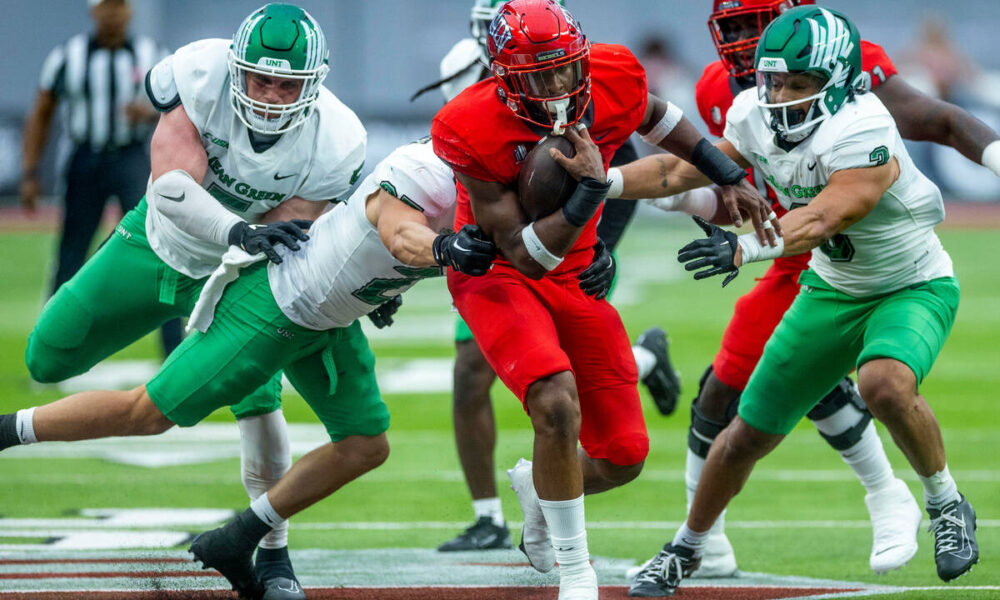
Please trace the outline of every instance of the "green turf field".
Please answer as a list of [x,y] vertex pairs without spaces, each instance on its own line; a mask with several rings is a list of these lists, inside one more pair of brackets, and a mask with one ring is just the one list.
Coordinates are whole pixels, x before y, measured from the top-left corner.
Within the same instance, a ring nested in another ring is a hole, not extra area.
[[[604,557],[646,560],[669,538],[684,515],[683,475],[689,406],[700,375],[714,353],[736,297],[749,288],[762,266],[748,268],[725,290],[717,280],[693,282],[674,260],[677,248],[700,232],[688,221],[639,219],[626,237],[619,254],[621,280],[614,299],[632,336],[657,323],[670,333],[672,357],[683,378],[684,400],[676,415],[663,419],[644,397],[652,449],[643,475],[630,485],[586,500],[591,551]],[[862,487],[806,421],[760,466],[728,512],[728,530],[742,570],[904,586],[936,586],[930,535],[922,532],[920,552],[904,570],[877,577],[869,570],[870,532]],[[1000,411],[996,398],[1000,383],[1000,278],[996,264],[1000,241],[996,231],[944,229],[940,234],[953,259],[962,287],[961,307],[952,334],[922,390],[942,425],[951,471],[980,516],[981,564],[951,587],[1000,585]],[[457,533],[456,524],[471,520],[471,510],[454,449],[448,393],[386,394],[392,414],[392,455],[382,467],[292,520],[292,548],[432,547]],[[242,508],[246,502],[235,457],[196,465],[155,468],[122,465],[93,458],[19,459],[0,455],[0,516],[7,518],[57,518],[85,508],[140,508],[163,507]],[[44,234],[0,234],[0,253],[4,258],[0,318],[0,413],[57,399],[60,391],[31,384],[23,363],[24,342],[39,308],[53,238]],[[376,355],[384,364],[419,358],[450,358],[450,317],[444,281],[439,279],[418,284],[406,297],[394,329],[371,336]],[[528,421],[514,397],[497,384],[493,392],[499,427],[498,474],[531,451]],[[953,589],[906,593],[903,598],[996,598],[1000,592]],[[884,429],[879,427],[893,465],[921,500],[919,483]],[[305,403],[294,394],[286,394],[285,413],[291,423],[315,423]],[[155,358],[155,338],[151,336],[114,358]],[[499,485],[508,519],[520,521],[518,504],[503,475]],[[352,523],[392,524],[392,528],[344,528]],[[232,421],[222,410],[209,419],[221,423]],[[24,540],[0,537],[0,547]]]

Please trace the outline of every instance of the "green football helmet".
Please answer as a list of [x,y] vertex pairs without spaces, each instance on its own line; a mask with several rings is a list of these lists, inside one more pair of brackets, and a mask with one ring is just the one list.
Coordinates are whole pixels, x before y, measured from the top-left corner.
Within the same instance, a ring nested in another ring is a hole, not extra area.
[[[323,33],[317,22],[304,9],[288,4],[272,3],[259,8],[245,19],[234,36],[228,56],[231,96],[236,114],[245,125],[255,132],[266,134],[283,133],[301,125],[309,116],[319,95],[321,85],[329,70],[328,61],[329,54]],[[248,73],[302,81],[302,88],[297,99],[289,104],[273,104],[255,100],[248,95],[246,78]]]
[[[758,103],[779,139],[791,143],[800,142],[810,135],[821,122],[834,114],[847,102],[851,100],[863,81],[861,62],[860,35],[855,25],[840,12],[817,6],[799,6],[783,13],[770,23],[762,34],[754,57],[758,91]],[[789,101],[776,102],[773,95],[787,82],[812,82],[815,93]],[[803,73],[811,78],[789,77]],[[798,108],[809,101],[809,108]]]

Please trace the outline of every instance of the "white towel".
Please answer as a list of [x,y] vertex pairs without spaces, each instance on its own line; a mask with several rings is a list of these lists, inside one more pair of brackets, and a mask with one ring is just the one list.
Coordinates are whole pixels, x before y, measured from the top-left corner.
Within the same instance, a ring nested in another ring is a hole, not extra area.
[[219,301],[227,285],[238,277],[240,269],[267,258],[263,252],[251,255],[238,246],[230,246],[228,251],[223,255],[221,263],[212,274],[202,289],[188,322],[186,329],[189,333],[194,330],[205,333],[214,319],[215,308]]

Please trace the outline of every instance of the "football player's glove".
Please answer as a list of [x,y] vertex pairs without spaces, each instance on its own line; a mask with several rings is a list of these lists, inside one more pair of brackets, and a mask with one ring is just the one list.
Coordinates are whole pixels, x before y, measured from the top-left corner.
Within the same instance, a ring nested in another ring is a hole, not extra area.
[[466,224],[459,232],[438,235],[434,240],[432,248],[434,260],[443,267],[450,267],[456,271],[475,276],[486,274],[497,254],[497,248],[487,237],[479,226]]
[[402,304],[402,295],[397,295],[377,307],[367,315],[376,328],[381,329],[392,325],[394,315]]
[[599,239],[593,247],[594,255],[592,263],[578,275],[580,288],[587,294],[598,300],[605,298],[609,293],[616,274],[617,266],[616,260],[603,241]]
[[739,246],[736,235],[713,224],[698,216],[692,216],[693,220],[698,224],[708,237],[691,242],[678,251],[678,262],[685,263],[684,268],[688,271],[694,271],[702,269],[694,274],[694,278],[698,280],[724,273],[729,273],[722,282],[723,288],[739,274],[738,268],[734,263],[735,252]]
[[238,246],[250,254],[264,253],[268,259],[277,264],[281,264],[282,260],[275,248],[278,243],[293,251],[301,249],[297,241],[306,241],[310,238],[305,231],[313,222],[309,220],[296,219],[289,221],[284,221],[267,224],[253,225],[241,221],[231,228],[228,235],[228,244]]

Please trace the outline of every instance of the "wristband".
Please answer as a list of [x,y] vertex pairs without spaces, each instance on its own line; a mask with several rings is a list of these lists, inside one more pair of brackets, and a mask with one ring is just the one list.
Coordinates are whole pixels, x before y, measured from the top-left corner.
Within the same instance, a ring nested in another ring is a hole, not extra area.
[[662,118],[647,133],[640,136],[642,140],[651,145],[657,146],[666,136],[670,134],[683,117],[683,111],[671,102],[667,102],[667,108]]
[[712,182],[720,186],[731,185],[739,182],[747,176],[747,172],[725,154],[703,137],[696,145],[692,153],[690,161],[700,172],[709,177]]
[[608,199],[615,199],[620,198],[623,192],[624,184],[623,176],[620,169],[612,167],[607,170],[606,175],[606,180],[609,185],[609,188],[606,197]]
[[608,182],[602,183],[590,177],[583,177],[578,183],[575,190],[562,208],[563,215],[567,222],[576,227],[583,227],[596,212],[604,200],[610,187]]
[[983,152],[981,161],[982,165],[988,168],[996,175],[1000,178],[1000,140],[995,140],[986,146]]
[[546,248],[544,244],[537,235],[533,228],[533,223],[532,223],[521,229],[521,234],[522,240],[530,256],[541,266],[547,271],[550,271],[562,264],[563,258],[554,255]]
[[747,233],[737,237],[737,241],[741,249],[741,254],[742,264],[774,259],[779,257],[783,254],[784,246],[784,242],[783,237],[777,237],[777,245],[773,247],[761,244],[755,233]]

